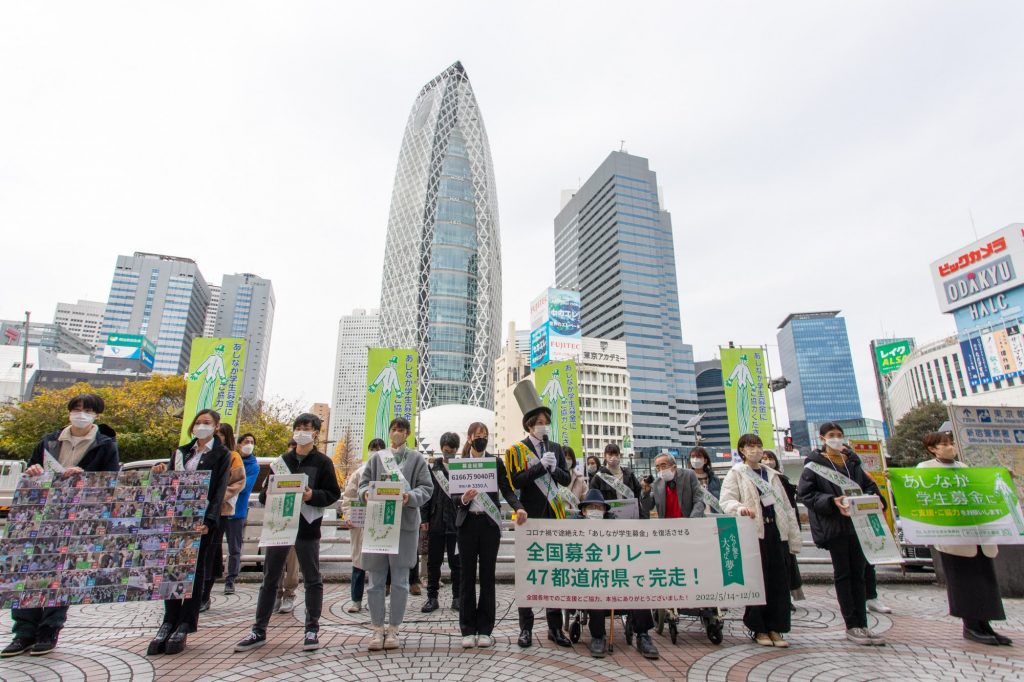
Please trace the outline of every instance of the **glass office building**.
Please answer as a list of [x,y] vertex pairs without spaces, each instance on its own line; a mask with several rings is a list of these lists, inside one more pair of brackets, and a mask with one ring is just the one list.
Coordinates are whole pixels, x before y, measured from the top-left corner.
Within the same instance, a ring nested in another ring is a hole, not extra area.
[[777,335],[783,374],[791,383],[786,387],[786,398],[792,436],[796,447],[803,448],[816,447],[818,440],[817,427],[823,422],[863,418],[845,320],[838,316],[839,311],[790,314],[780,325]]
[[581,291],[582,336],[626,341],[634,433],[633,447],[641,460],[665,451],[678,456],[695,443],[695,432],[682,428],[697,411],[697,396],[692,349],[682,339],[671,217],[661,206],[656,174],[648,168],[648,159],[614,151],[566,202],[554,221],[556,284],[558,288]]
[[500,348],[501,298],[500,241],[494,176],[489,145],[482,117],[465,69],[458,61],[422,87],[409,116],[399,156],[389,216],[380,308],[380,334],[382,346],[417,349],[420,355],[419,409],[453,403],[493,408],[493,367]]

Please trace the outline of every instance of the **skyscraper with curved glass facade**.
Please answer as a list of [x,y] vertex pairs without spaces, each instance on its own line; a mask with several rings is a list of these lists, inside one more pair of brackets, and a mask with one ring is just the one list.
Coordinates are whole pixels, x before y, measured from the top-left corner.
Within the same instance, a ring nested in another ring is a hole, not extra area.
[[493,367],[500,345],[501,297],[500,241],[494,176],[488,139],[473,90],[463,66],[458,61],[421,88],[409,116],[399,156],[389,216],[380,307],[381,345],[417,349],[420,354],[419,408],[450,404],[466,404],[493,408]]

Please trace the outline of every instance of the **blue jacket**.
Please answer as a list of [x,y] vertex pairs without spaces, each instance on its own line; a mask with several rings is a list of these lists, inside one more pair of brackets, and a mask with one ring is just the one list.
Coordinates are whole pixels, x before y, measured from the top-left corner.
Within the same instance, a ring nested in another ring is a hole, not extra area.
[[242,459],[245,469],[246,479],[245,487],[239,492],[235,506],[235,513],[229,518],[236,519],[246,519],[249,507],[249,499],[252,491],[260,472],[260,466],[255,455],[249,456],[243,456]]

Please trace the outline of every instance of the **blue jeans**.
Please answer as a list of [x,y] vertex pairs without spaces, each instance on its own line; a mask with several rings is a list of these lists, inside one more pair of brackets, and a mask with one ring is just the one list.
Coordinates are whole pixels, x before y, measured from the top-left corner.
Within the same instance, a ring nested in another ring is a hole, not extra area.
[[352,567],[351,588],[351,600],[357,603],[361,602],[363,598],[366,579],[366,572],[362,569],[354,566]]

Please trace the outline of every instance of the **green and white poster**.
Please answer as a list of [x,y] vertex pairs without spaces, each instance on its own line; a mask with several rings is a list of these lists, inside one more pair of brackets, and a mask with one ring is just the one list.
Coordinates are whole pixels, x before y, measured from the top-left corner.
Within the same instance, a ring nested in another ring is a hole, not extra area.
[[581,415],[577,364],[572,360],[563,360],[548,363],[536,368],[534,374],[534,381],[542,404],[551,409],[552,419],[549,438],[563,446],[571,446],[579,459],[583,458],[583,434]]
[[237,431],[239,413],[241,408],[243,380],[246,356],[246,340],[239,338],[201,338],[193,338],[191,349],[189,371],[186,375],[186,394],[180,438],[180,444],[188,443],[192,438],[188,428],[194,416],[201,410],[212,409],[220,414],[221,422],[228,424]]
[[721,348],[721,365],[731,444],[735,444],[741,435],[750,433],[758,435],[766,448],[775,448],[775,440],[771,412],[769,381],[764,348]]
[[892,492],[895,498],[905,539],[909,544],[936,545],[1024,544],[1024,518],[1010,473],[1004,468],[935,467],[931,468],[891,468],[889,472]]
[[912,351],[912,345],[910,339],[905,339],[886,344],[882,344],[875,347],[876,359],[879,374],[883,376],[898,371],[901,367],[904,361],[908,358]]
[[418,354],[414,349],[370,348],[368,354],[366,409],[362,454],[365,461],[369,443],[375,438],[379,438],[389,445],[388,430],[392,419],[402,417],[409,420],[411,427],[407,446],[415,447],[415,432],[416,395],[418,379]]

